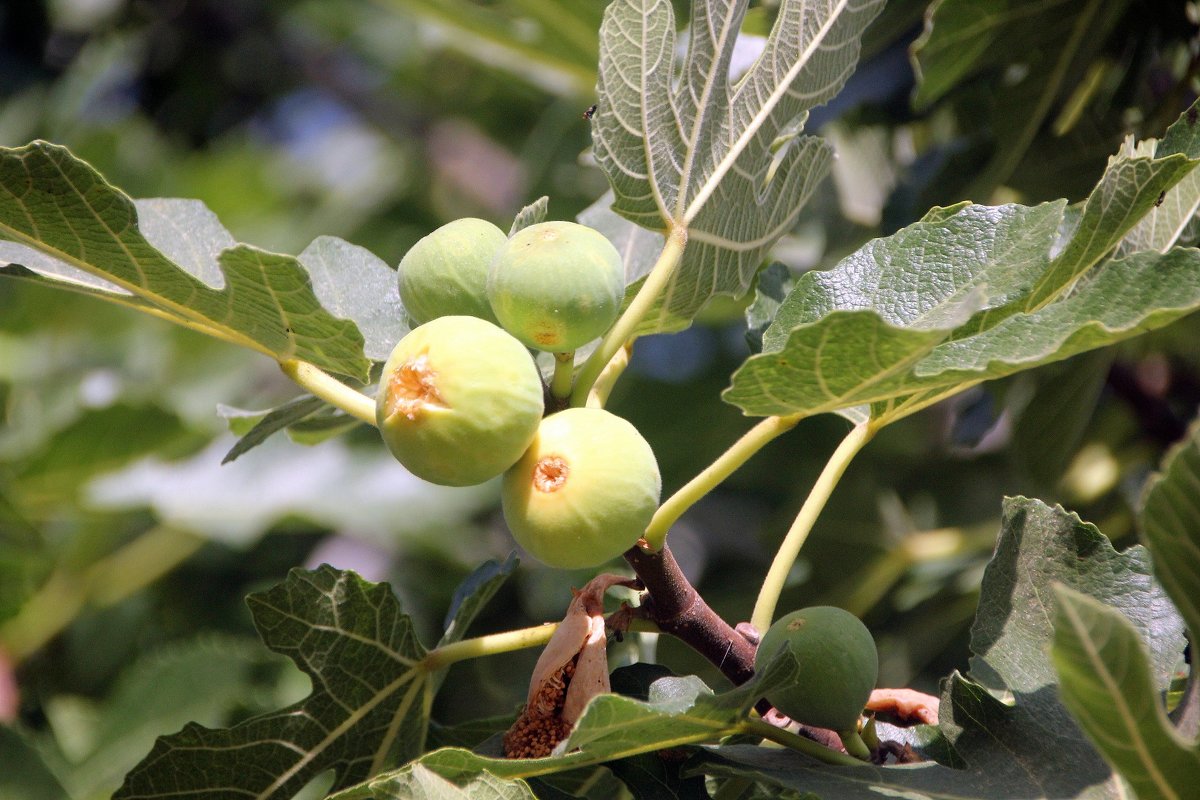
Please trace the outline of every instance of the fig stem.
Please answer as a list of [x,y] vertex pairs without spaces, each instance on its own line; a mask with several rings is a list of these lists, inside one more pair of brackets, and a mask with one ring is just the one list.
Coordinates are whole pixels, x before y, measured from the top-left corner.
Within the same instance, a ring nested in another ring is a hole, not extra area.
[[293,359],[287,359],[279,362],[283,372],[295,382],[315,396],[346,412],[347,414],[376,427],[375,400],[344,384],[310,363]]
[[777,552],[760,589],[751,618],[751,624],[761,632],[770,629],[778,600],[793,565],[815,522],[854,456],[870,441],[877,429],[874,423],[868,421],[856,425],[846,436],[832,454],[814,484]]
[[598,408],[603,408],[615,384],[628,365],[635,336],[624,344],[610,360],[594,383],[587,400],[587,407]]
[[750,718],[743,721],[740,725],[742,732],[772,741],[810,756],[826,764],[844,766],[862,766],[863,762],[851,755],[832,749],[785,729],[777,727],[759,719]]
[[550,639],[560,623],[547,623],[542,625],[466,639],[437,647],[427,653],[419,664],[419,668],[428,671],[441,669],[459,661],[545,645]]
[[871,757],[871,751],[859,733],[856,729],[851,729],[844,731],[839,731],[838,735],[846,749],[847,753],[854,757],[863,761],[869,761]]
[[773,439],[793,428],[800,421],[800,415],[769,417],[759,422],[733,444],[725,452],[663,503],[659,507],[646,529],[644,538],[651,549],[660,550],[664,544],[669,530],[682,515],[688,509],[727,478]]
[[570,397],[574,370],[574,351],[554,354],[555,366],[551,381],[550,390],[553,397],[559,400],[565,400]]
[[577,379],[571,398],[572,405],[578,407],[585,405],[592,387],[603,370],[635,331],[665,289],[681,259],[687,240],[687,227],[672,227],[667,235],[665,246],[642,286],[626,309],[586,361]]

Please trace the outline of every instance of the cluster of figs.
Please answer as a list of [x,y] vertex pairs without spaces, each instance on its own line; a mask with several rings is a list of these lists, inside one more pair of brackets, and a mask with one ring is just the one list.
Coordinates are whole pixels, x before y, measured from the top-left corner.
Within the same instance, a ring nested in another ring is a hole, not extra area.
[[[384,367],[376,402],[377,423],[387,447],[410,472],[433,483],[450,486],[476,485],[501,475],[503,515],[516,541],[535,558],[556,568],[594,568],[637,543],[658,506],[662,482],[653,450],[633,425],[606,410],[584,406],[546,413],[546,387],[530,350],[565,356],[604,334],[617,319],[624,293],[624,269],[619,253],[601,233],[575,222],[553,221],[527,226],[510,237],[488,221],[466,217],[443,226],[417,242],[402,259],[398,272],[400,298],[415,328],[397,343]],[[774,623],[759,644],[756,668],[761,669],[787,645],[802,663],[804,679],[767,696],[772,705],[795,720],[851,735],[877,676],[877,654],[870,633],[855,616],[834,607],[816,607],[786,614]]]
[[412,474],[438,485],[461,486],[478,484],[502,475],[503,514],[516,541],[534,557],[555,568],[595,567],[634,545],[659,504],[661,478],[653,450],[631,423],[601,408],[571,408],[547,414],[544,383],[530,350],[567,355],[605,333],[617,319],[625,289],[623,261],[614,246],[599,232],[574,222],[552,221],[527,226],[510,237],[486,220],[465,218],[446,224],[417,242],[402,259],[398,272],[400,298],[415,328],[397,343],[384,367],[376,402],[377,424],[390,451]]

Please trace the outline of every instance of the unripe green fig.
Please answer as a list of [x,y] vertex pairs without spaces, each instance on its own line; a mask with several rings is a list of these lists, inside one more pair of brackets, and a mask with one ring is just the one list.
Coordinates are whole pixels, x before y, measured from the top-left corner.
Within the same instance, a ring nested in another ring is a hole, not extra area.
[[502,473],[522,456],[534,438],[544,410],[541,377],[526,347],[491,322],[468,316],[444,316],[420,326],[401,339],[386,362],[377,395],[376,410],[377,424],[390,451],[410,472],[430,482],[452,487],[479,484]]
[[762,670],[787,643],[801,667],[798,683],[775,690],[767,695],[767,700],[780,712],[799,722],[840,732],[853,731],[875,685],[878,675],[878,656],[874,640],[865,625],[854,615],[838,607],[818,606],[803,609],[786,614],[773,623],[761,640],[755,659],[755,670]]
[[548,565],[561,568],[594,567],[622,553],[638,542],[658,505],[662,481],[652,449],[633,425],[609,412],[595,408],[571,408],[544,418],[526,454],[505,473],[502,492],[503,514],[516,541],[534,557]]
[[401,301],[412,322],[418,325],[443,316],[466,315],[496,322],[486,291],[488,271],[496,252],[507,243],[507,237],[498,227],[482,219],[464,218],[447,223],[421,239],[405,254],[398,267],[398,282]]
[[497,253],[488,274],[487,294],[494,312],[501,325],[529,347],[548,352],[570,352],[605,333],[618,316],[624,292],[624,271],[620,255],[613,245],[600,233],[583,225],[564,221],[553,221],[533,225],[519,231]]

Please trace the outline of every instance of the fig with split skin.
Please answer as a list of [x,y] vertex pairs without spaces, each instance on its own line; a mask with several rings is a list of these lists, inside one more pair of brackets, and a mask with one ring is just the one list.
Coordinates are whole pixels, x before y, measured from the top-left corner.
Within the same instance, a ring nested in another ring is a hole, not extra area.
[[497,252],[489,270],[487,292],[493,312],[503,327],[528,346],[538,350],[558,353],[569,352],[604,334],[617,318],[624,292],[624,269],[619,252],[601,233],[573,222],[553,221],[533,225],[519,231]]
[[395,347],[384,367],[377,395],[376,417],[383,439],[394,456],[415,475],[433,483],[450,486],[476,485],[499,475],[521,457],[535,436],[544,410],[541,378],[530,354],[522,344],[494,324],[471,316],[443,316],[412,330]]
[[419,325],[443,316],[466,315],[496,322],[486,291],[488,271],[496,252],[507,243],[507,237],[498,227],[482,219],[462,218],[446,224],[419,240],[404,256],[398,268],[398,283],[401,302],[413,323]]
[[660,472],[651,447],[632,424],[609,412],[595,408],[571,408],[544,418],[526,454],[505,473],[502,492],[503,515],[516,541],[534,557],[548,565],[561,568],[583,568],[597,566],[631,548],[643,534],[658,505],[661,488]]
[[794,611],[777,619],[762,638],[755,659],[755,671],[763,670],[786,644],[801,667],[797,683],[774,690],[766,698],[780,712],[801,723],[833,730],[845,736],[853,732],[875,686],[878,675],[878,655],[874,641],[867,627],[854,615],[840,608],[829,606],[817,606]]

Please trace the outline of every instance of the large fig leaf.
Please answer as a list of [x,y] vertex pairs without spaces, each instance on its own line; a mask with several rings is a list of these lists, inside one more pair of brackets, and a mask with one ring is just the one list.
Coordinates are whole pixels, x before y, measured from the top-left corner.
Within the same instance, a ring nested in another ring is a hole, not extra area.
[[406,319],[400,299],[395,270],[365,248],[332,236],[323,236],[316,239],[296,257],[309,274],[315,295],[327,311],[340,318],[353,320],[364,339],[364,353],[370,360],[378,362],[386,360],[395,344],[407,332]]
[[[141,229],[138,206],[90,167],[59,146],[37,142],[17,149],[0,148],[0,237],[27,248],[0,250],[0,273],[40,274],[58,284],[130,304],[188,326],[282,359],[297,358],[343,375],[366,380],[368,363],[363,354],[363,338],[353,322],[332,317],[314,294],[310,277],[294,258],[241,245],[219,250],[218,271],[211,270],[214,245],[228,245],[210,214],[194,205],[166,207],[167,212],[185,209],[178,217],[155,218],[164,208],[149,206],[147,233]],[[177,242],[165,252],[147,237],[152,226],[158,242]]]
[[921,387],[911,370],[920,360],[983,309],[1004,304],[1045,269],[1064,206],[1056,203],[1029,208],[1018,206],[968,206],[952,216],[914,223],[891,237],[873,240],[829,271],[803,274],[763,336],[763,353],[750,358],[733,376],[733,383],[724,398],[750,414],[818,413],[902,395]]
[[1153,576],[1148,552],[1138,545],[1119,553],[1093,525],[1081,521],[1077,516],[1034,500],[1015,498],[1004,501],[1001,536],[982,583],[980,602],[971,637],[970,679],[997,693],[1033,693],[1056,682],[1054,670],[1043,649],[1053,640],[1054,599],[1049,587],[1056,582],[1106,603],[1126,616],[1149,643],[1154,657],[1152,676],[1157,687],[1167,687],[1182,650],[1183,620]]
[[931,763],[914,767],[829,768],[788,751],[743,745],[706,749],[694,763],[696,769],[720,775],[744,777],[830,800],[864,800],[887,796],[934,798],[1126,798],[1129,794],[1081,732],[1058,697],[1055,673],[1047,651],[1054,634],[1055,597],[1050,585],[1056,581],[1134,616],[1130,622],[1148,644],[1155,667],[1146,674],[1156,690],[1166,689],[1170,668],[1182,651],[1182,623],[1161,588],[1152,580],[1147,555],[1139,546],[1118,554],[1094,527],[1065,512],[1033,500],[1017,498],[1005,502],[1000,539],[981,586],[980,608],[972,633],[972,657],[970,676],[953,675],[943,692],[940,731],[949,751],[939,757],[946,765]]
[[1100,347],[1164,326],[1200,308],[1200,250],[1176,248],[1164,255],[1150,250],[1107,263],[1068,298],[1031,313],[1011,316],[995,327],[977,335],[945,343],[934,350],[914,370],[918,381],[929,379],[933,385],[1003,376]]
[[[920,221],[887,238],[872,241],[827,272],[805,274],[782,305],[774,323],[764,332],[762,353],[751,357],[736,373],[724,397],[750,415],[815,414],[874,402],[876,415],[911,413],[938,398],[975,383],[1066,358],[1167,324],[1200,307],[1200,252],[1193,249],[1139,250],[1114,261],[1108,256],[1134,227],[1156,208],[1155,202],[1200,164],[1198,134],[1189,121],[1194,107],[1169,129],[1152,158],[1130,150],[1116,157],[1082,208],[1067,215],[1061,202],[1035,206],[971,206]],[[971,302],[978,312],[962,319]]]
[[686,226],[690,242],[647,327],[678,327],[679,320],[689,320],[713,295],[744,293],[769,246],[790,228],[805,200],[828,169],[832,149],[821,140],[799,135],[809,109],[828,100],[839,90],[857,63],[861,33],[884,5],[880,0],[784,0],[762,54],[744,76],[732,81],[729,67],[748,2],[737,0],[692,4],[687,56],[677,73],[675,20],[671,4],[663,0],[617,0],[608,6],[601,29],[598,108],[593,125],[594,151],[615,192],[614,211],[652,231]]
[[1061,586],[1054,587],[1058,612],[1056,632],[1051,655],[1059,676],[1063,701],[1101,752],[1133,788],[1139,800],[1180,800],[1200,784],[1200,744],[1187,741],[1174,729],[1164,710],[1158,683],[1148,666],[1144,643],[1124,615],[1105,604]]
[[1113,157],[1100,181],[1085,202],[1081,216],[1066,246],[1021,302],[1025,310],[1033,309],[1052,301],[1114,248],[1134,226],[1155,209],[1160,197],[1190,173],[1197,166],[1197,155],[1189,156],[1181,152],[1161,153],[1152,158],[1122,154]]
[[269,648],[290,657],[313,681],[312,695],[291,707],[255,717],[228,729],[212,730],[193,723],[174,735],[160,738],[148,756],[128,776],[115,798],[172,798],[253,794],[260,798],[289,798],[316,776],[330,769],[335,772],[334,788],[355,784],[386,766],[406,761],[421,752],[427,723],[427,675],[419,663],[426,652],[415,636],[410,618],[402,612],[398,601],[387,584],[369,584],[355,575],[325,566],[311,572],[293,570],[283,584],[247,598],[257,629]]

